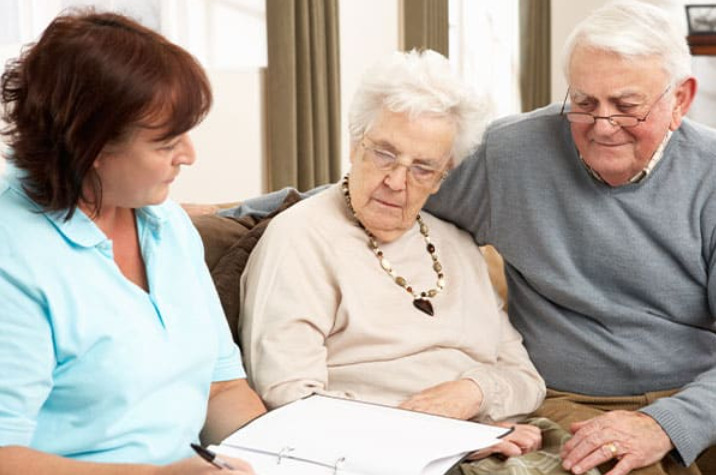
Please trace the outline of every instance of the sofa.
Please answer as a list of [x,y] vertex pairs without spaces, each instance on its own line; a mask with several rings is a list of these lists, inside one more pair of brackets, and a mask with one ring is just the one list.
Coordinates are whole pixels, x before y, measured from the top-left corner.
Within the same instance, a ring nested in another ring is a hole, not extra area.
[[[276,211],[264,218],[258,219],[250,216],[239,218],[228,217],[221,214],[221,209],[237,205],[236,203],[221,205],[201,205],[187,204],[183,205],[200,235],[205,249],[205,260],[215,284],[235,342],[240,345],[238,333],[238,323],[240,316],[240,291],[239,280],[251,252],[269,223],[273,216],[293,205],[301,199],[297,192],[290,192]],[[491,280],[497,292],[507,307],[507,288],[503,270],[503,260],[497,251],[491,246],[484,246],[482,249],[486,259]],[[696,461],[704,475],[716,475],[716,448],[712,447]]]

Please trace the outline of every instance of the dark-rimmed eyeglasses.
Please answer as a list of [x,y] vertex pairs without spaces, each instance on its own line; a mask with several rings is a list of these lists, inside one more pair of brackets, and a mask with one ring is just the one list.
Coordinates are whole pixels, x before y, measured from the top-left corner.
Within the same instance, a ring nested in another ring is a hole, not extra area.
[[408,172],[408,176],[416,183],[423,186],[429,186],[435,184],[438,180],[447,177],[447,172],[443,168],[435,168],[425,164],[417,163],[405,159],[401,160],[402,154],[397,154],[381,147],[373,143],[367,136],[359,144],[365,149],[366,153],[375,167],[379,170],[384,171],[392,171],[399,166],[405,166]]
[[630,128],[635,127],[646,121],[653,108],[667,93],[672,88],[670,83],[659,97],[651,105],[643,117],[639,117],[631,115],[621,114],[616,114],[608,116],[599,116],[586,112],[565,112],[566,103],[569,96],[570,89],[568,89],[564,99],[560,113],[563,116],[571,123],[593,125],[599,119],[603,119],[608,121],[610,125],[625,128]]

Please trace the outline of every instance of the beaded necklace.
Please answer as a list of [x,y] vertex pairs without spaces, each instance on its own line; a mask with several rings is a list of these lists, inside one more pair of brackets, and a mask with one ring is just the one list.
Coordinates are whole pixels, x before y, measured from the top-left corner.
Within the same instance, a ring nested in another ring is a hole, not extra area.
[[405,278],[396,274],[391,265],[378,245],[377,240],[373,234],[361,223],[357,216],[353,207],[349,191],[349,176],[347,173],[342,180],[341,187],[347,206],[355,220],[368,237],[369,246],[377,258],[381,267],[393,280],[398,285],[407,291],[413,298],[413,304],[418,310],[434,317],[434,309],[432,303],[428,299],[436,297],[438,293],[445,288],[445,277],[442,271],[442,266],[439,262],[435,246],[431,243],[428,228],[418,213],[416,220],[418,223],[420,232],[423,237],[426,244],[426,249],[433,262],[432,267],[437,276],[437,280],[435,288],[420,292],[415,291]]

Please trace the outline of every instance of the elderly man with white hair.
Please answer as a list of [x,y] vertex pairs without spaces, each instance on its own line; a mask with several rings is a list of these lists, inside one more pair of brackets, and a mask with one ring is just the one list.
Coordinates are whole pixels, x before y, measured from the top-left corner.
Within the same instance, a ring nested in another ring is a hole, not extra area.
[[563,450],[564,466],[577,474],[598,464],[610,475],[634,474],[700,473],[692,462],[716,441],[716,132],[684,118],[697,91],[685,38],[661,9],[641,2],[627,1],[606,4],[578,25],[567,42],[563,63],[569,87],[563,104],[498,121],[487,130],[481,148],[448,178],[426,209],[470,231],[478,243],[492,243],[505,258],[511,320],[524,337],[527,350],[548,385],[548,397],[540,413],[562,423],[575,434]]

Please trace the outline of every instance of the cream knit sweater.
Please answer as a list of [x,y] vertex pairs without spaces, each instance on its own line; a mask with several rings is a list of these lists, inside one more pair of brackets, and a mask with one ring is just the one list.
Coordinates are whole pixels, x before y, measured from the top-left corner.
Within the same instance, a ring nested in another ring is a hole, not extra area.
[[[367,238],[347,210],[338,184],[290,208],[273,219],[251,256],[241,280],[242,310],[240,333],[245,364],[251,383],[269,407],[275,407],[315,392],[393,405],[397,405],[413,394],[443,382],[465,378],[475,380],[485,397],[477,418],[484,421],[501,420],[527,414],[538,407],[544,396],[544,383],[529,360],[520,336],[509,322],[491,286],[484,258],[470,236],[452,225],[422,212],[447,280],[447,288],[432,300],[436,316],[431,317],[413,308],[412,297],[384,272],[367,244]],[[434,288],[436,277],[423,239],[416,225],[396,241],[381,246],[394,269],[418,290]]]

